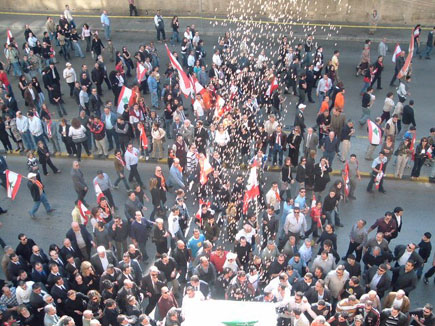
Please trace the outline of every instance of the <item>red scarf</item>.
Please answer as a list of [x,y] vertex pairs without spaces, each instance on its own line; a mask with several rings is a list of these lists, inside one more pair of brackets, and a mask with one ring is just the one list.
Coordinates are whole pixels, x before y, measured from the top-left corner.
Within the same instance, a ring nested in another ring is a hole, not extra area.
[[125,167],[125,163],[123,159],[122,160],[122,156],[121,158],[117,156],[116,157],[120,162],[123,167]]

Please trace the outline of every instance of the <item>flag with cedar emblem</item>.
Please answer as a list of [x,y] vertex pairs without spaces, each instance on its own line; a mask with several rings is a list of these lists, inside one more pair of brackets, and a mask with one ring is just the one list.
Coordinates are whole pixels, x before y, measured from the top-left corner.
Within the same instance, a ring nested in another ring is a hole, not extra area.
[[14,200],[17,194],[21,184],[22,176],[19,174],[9,170],[5,170],[6,176],[6,184],[7,196],[13,200]]

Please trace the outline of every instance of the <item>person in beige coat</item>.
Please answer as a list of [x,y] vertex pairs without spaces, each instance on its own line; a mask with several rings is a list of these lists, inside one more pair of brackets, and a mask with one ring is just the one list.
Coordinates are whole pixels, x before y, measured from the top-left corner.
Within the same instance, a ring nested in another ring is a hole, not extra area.
[[398,292],[391,292],[385,297],[384,302],[384,309],[386,308],[390,308],[394,306],[400,306],[400,311],[404,313],[408,313],[410,306],[410,302],[409,298],[405,295],[405,291],[401,290],[396,291]]

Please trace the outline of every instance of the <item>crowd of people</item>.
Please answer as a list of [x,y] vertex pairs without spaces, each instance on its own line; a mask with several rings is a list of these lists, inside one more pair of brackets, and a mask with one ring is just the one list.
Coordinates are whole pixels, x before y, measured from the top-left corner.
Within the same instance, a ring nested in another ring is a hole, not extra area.
[[[62,152],[61,142],[72,159],[71,179],[77,197],[73,211],[71,227],[60,244],[53,243],[45,253],[37,242],[20,232],[16,249],[0,242],[5,251],[1,264],[6,278],[0,299],[0,319],[4,325],[55,326],[182,325],[186,307],[209,299],[266,302],[275,304],[278,326],[350,326],[434,326],[435,320],[431,303],[416,308],[409,297],[420,278],[427,284],[435,271],[435,263],[432,259],[431,232],[425,232],[419,243],[397,243],[396,239],[407,221],[402,207],[397,206],[378,219],[360,219],[351,229],[348,248],[337,248],[337,235],[341,227],[340,206],[355,198],[355,188],[361,177],[357,157],[351,150],[351,139],[355,132],[354,122],[345,118],[345,86],[340,74],[340,50],[335,50],[331,60],[325,60],[322,46],[315,46],[312,34],[295,47],[285,36],[280,42],[276,57],[268,58],[263,49],[256,58],[250,51],[248,38],[234,39],[229,32],[219,39],[210,61],[199,32],[194,25],[186,27],[180,41],[178,16],[173,17],[171,43],[181,47],[172,53],[188,73],[196,91],[192,100],[184,98],[176,68],[170,64],[160,73],[160,57],[153,42],[141,45],[132,56],[126,46],[117,52],[111,40],[111,20],[106,10],[100,18],[107,44],[85,23],[80,33],[67,5],[57,24],[48,16],[41,40],[26,24],[23,47],[11,38],[4,51],[8,63],[0,64],[0,90],[2,109],[0,137],[6,151],[14,151],[10,138],[16,145],[16,151],[27,153],[27,186],[35,205],[28,214],[34,220],[41,202],[49,215],[55,210],[48,201],[39,167],[45,176],[49,174],[47,164],[55,174],[61,172],[52,161],[54,154]],[[417,143],[413,99],[409,99],[410,70],[400,81],[395,104],[393,92],[387,94],[382,116],[372,120],[380,134],[371,140],[364,157],[373,163],[367,190],[385,192],[382,181],[388,164],[396,155],[395,176],[401,178],[410,159],[415,161],[410,177],[417,178],[423,165],[430,164],[435,138],[435,127]],[[361,128],[366,126],[375,97],[374,83],[380,89],[386,43],[380,42],[378,59],[372,65],[370,51],[371,41],[367,39],[356,71],[363,76]],[[82,150],[104,160],[113,151],[116,180],[113,184],[108,173],[100,169],[90,184],[81,169]],[[157,164],[147,186],[138,170],[140,159],[150,160],[167,158],[169,173]],[[284,131],[283,120],[288,114],[283,105],[287,93],[297,97],[294,123],[289,133]],[[69,121],[65,118],[75,110],[66,110],[62,96],[66,82],[80,114]],[[90,52],[96,63],[91,70],[84,63],[78,72],[71,65],[73,50],[78,58]],[[316,98],[319,109],[315,127],[305,125],[304,110]],[[245,191],[251,185],[240,167],[248,168],[258,184],[258,193],[247,203]],[[154,19],[158,42],[166,39],[163,16],[158,11]],[[122,181],[129,195],[123,205],[112,193]],[[331,183],[332,164],[337,157],[343,176]],[[393,83],[405,63],[404,51],[397,56]],[[7,161],[0,156],[0,173],[2,184],[6,188]],[[120,106],[123,85],[132,89],[130,101]],[[266,172],[276,166],[282,171],[270,182],[266,180]],[[113,93],[114,101],[102,99],[104,82]],[[13,91],[9,78],[17,78],[22,101]],[[93,185],[97,191],[97,203],[90,201],[87,194]],[[186,201],[200,203],[199,212],[190,212]],[[430,31],[425,55],[429,58],[434,34]],[[146,72],[139,81],[133,72],[142,65]],[[55,106],[60,120],[55,119],[49,107]],[[152,201],[151,214],[146,208],[145,201]],[[131,14],[135,13],[134,1],[129,1]],[[175,200],[168,200],[168,192],[175,193]],[[433,266],[424,273],[424,267],[429,261]],[[151,95],[149,106],[144,100],[147,93]],[[376,158],[371,157],[379,145],[380,151]],[[414,33],[418,45],[421,30]],[[66,67],[59,72],[60,61]]]

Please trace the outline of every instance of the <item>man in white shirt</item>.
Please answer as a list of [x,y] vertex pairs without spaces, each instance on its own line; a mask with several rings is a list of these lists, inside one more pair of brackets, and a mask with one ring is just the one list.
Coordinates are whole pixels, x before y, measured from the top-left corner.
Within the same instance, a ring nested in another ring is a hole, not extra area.
[[28,118],[23,115],[21,111],[17,111],[16,116],[16,122],[17,128],[24,142],[26,149],[34,151],[36,149],[29,130],[29,123]]
[[203,102],[201,96],[202,95],[196,95],[196,98],[194,103],[193,106],[194,113],[197,120],[203,120],[204,118],[204,113]]
[[319,82],[317,86],[316,95],[318,96],[319,102],[319,109],[321,105],[326,95],[327,96],[328,95],[328,91],[330,90],[332,86],[332,82],[330,78],[329,78],[327,74],[324,74],[323,78],[319,80]]
[[300,207],[295,205],[294,209],[287,215],[286,220],[284,226],[284,231],[286,235],[290,236],[294,236],[296,239],[296,243],[299,241],[301,234],[302,236],[307,229],[307,225],[305,217],[305,215],[300,212]]
[[76,28],[76,23],[75,25],[74,19],[71,13],[69,5],[65,5],[64,16],[67,20],[70,25],[72,29]]
[[220,56],[220,52],[218,48],[213,55],[212,60],[213,63],[216,64],[217,68],[219,68],[222,64],[222,60]]
[[135,149],[132,144],[128,144],[127,149],[124,155],[125,165],[126,169],[130,171],[128,181],[131,183],[134,177],[138,184],[142,186],[142,182],[139,174],[137,168],[138,163],[139,159],[139,151],[136,147]]
[[47,146],[44,139],[43,134],[43,129],[41,120],[37,117],[36,117],[32,111],[28,111],[28,118],[29,130],[33,137],[35,144],[38,144],[39,140],[43,142],[45,146]]
[[25,282],[26,281],[20,281],[17,288],[16,289],[16,298],[19,305],[24,304],[28,304],[30,299],[30,296],[32,292],[32,287],[34,283],[33,281],[29,281]]
[[154,22],[157,33],[157,40],[161,43],[160,36],[162,36],[164,42],[165,40],[166,42],[166,38],[164,26],[164,21],[162,15],[160,14],[160,10],[157,10],[156,14],[154,17]]
[[195,291],[193,287],[189,285],[186,289],[186,293],[182,301],[182,306],[183,312],[187,309],[192,310],[196,304],[200,301],[204,301],[206,299],[205,298],[201,291]]

